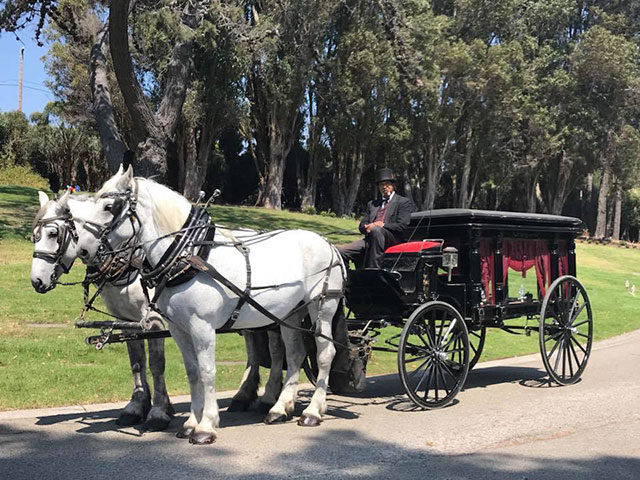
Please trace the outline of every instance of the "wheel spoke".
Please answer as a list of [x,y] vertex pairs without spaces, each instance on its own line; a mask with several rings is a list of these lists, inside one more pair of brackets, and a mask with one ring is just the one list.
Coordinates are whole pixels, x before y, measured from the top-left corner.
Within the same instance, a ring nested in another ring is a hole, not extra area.
[[[403,363],[407,364],[422,360],[422,359],[426,359],[427,362],[429,359],[429,357],[425,355],[426,356],[417,357],[409,359],[405,359]],[[415,373],[415,370],[414,371]]]
[[571,341],[568,342],[570,343],[568,343],[570,351],[572,355],[575,360],[576,364],[576,367],[579,371],[581,364],[581,362],[580,362],[574,347]]
[[446,363],[445,361],[442,365],[443,365],[444,369],[453,380],[457,383],[458,381],[457,377],[454,374]]
[[586,323],[590,323],[591,321],[591,319],[586,319],[576,324],[570,325],[574,328],[576,328]]
[[420,332],[417,332],[413,335],[416,335],[422,342],[425,346],[429,348],[433,347],[433,344],[429,344],[424,338]]
[[447,396],[449,395],[451,391],[448,389],[447,390],[447,385],[446,381],[444,377],[443,370],[442,368],[438,368],[438,373],[439,373],[443,384],[443,388],[445,391]]
[[[421,377],[420,381],[415,388],[415,393],[418,393],[418,391],[422,383],[425,379],[426,376],[427,378],[427,390],[428,390],[428,386],[431,376],[433,365],[429,365],[429,366],[424,372]],[[428,377],[427,377],[427,373],[428,373]]]
[[420,346],[410,343],[407,342],[407,349],[411,349],[411,351],[406,353],[409,353],[413,355],[415,355],[414,351],[422,352],[426,354],[428,354],[431,349],[431,348],[426,349]]
[[565,343],[567,344],[565,349],[567,353],[566,354],[569,367],[570,376],[572,377],[574,376],[573,361],[571,354],[570,341],[569,341]]
[[562,355],[562,377],[565,378],[566,376],[566,352],[565,343],[566,343],[564,338],[563,336]]
[[586,307],[587,304],[586,303],[582,303],[576,312],[570,316],[569,327],[575,326],[573,324],[573,323],[579,316]]
[[587,355],[587,352],[583,346],[582,346],[573,336],[569,338],[581,349],[585,356]]
[[[412,377],[414,376],[426,365],[430,362],[430,358],[426,358],[426,360],[414,370],[408,374]],[[405,360],[405,364],[410,362],[406,361]]]
[[457,339],[461,337],[463,333],[463,332],[461,329],[460,331],[449,339],[446,344],[441,347],[441,348],[446,350],[446,349],[454,339]]
[[[553,370],[557,372],[558,370],[559,362],[561,357],[560,352],[559,350],[558,352],[555,364]],[[556,345],[560,345],[563,341],[565,339],[561,338]],[[549,359],[551,359],[551,353],[549,356]],[[559,348],[562,349],[562,348],[563,347]]]
[[558,340],[554,346],[553,346],[551,350],[548,354],[548,358],[551,359],[551,357],[558,346],[559,346],[561,339],[558,339]]

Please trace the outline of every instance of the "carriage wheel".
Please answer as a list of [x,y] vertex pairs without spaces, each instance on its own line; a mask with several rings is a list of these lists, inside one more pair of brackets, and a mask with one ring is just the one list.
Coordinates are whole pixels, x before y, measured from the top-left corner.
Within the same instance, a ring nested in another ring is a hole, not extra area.
[[555,280],[549,288],[543,302],[540,317],[539,339],[542,358],[546,369],[550,377],[559,384],[566,385],[574,383],[579,379],[585,368],[591,352],[593,333],[593,322],[591,306],[585,289],[575,277],[569,276],[562,276]]
[[424,409],[434,409],[448,405],[455,397],[464,384],[470,366],[469,339],[466,324],[460,314],[449,304],[438,301],[432,301],[421,306],[409,317],[402,331],[398,353],[398,368],[403,385],[408,396],[415,404]]
[[469,366],[469,370],[473,369],[479,360],[484,346],[487,328],[483,326],[478,329],[472,329],[468,331],[469,335],[469,342],[470,354],[471,358]]

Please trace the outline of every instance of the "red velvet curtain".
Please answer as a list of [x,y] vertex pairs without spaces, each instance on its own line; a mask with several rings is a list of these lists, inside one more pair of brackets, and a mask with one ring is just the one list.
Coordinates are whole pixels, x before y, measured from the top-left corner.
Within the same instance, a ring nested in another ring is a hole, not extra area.
[[506,283],[509,268],[522,273],[524,279],[528,270],[535,266],[535,270],[537,279],[538,286],[542,296],[546,294],[546,288],[548,284],[550,271],[550,256],[547,241],[543,240],[517,239],[505,239],[503,242],[503,282]]

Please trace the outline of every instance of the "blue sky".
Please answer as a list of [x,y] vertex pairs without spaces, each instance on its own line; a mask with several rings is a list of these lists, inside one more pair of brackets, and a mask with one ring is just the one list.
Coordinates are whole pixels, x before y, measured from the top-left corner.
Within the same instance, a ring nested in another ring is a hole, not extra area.
[[48,102],[53,100],[53,95],[44,84],[47,78],[41,58],[49,52],[47,46],[39,47],[34,40],[34,34],[33,29],[29,29],[18,33],[22,43],[17,41],[14,34],[6,32],[0,32],[0,111],[4,112],[18,109],[18,95],[19,57],[20,48],[24,45],[25,51],[24,76],[23,105],[23,112],[28,116],[35,111],[41,111]]

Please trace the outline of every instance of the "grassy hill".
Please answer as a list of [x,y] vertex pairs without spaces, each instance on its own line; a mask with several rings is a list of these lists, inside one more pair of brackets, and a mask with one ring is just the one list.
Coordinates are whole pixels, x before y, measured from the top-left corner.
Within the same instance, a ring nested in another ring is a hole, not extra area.
[[[31,222],[38,208],[37,193],[34,189],[0,186],[0,410],[79,403],[125,400],[131,393],[131,377],[128,373],[128,359],[125,345],[111,345],[99,352],[84,344],[84,337],[92,332],[71,328],[82,306],[81,286],[60,286],[45,295],[35,293],[29,281],[32,247],[28,240]],[[640,328],[640,251],[606,246],[578,244],[578,276],[587,288],[594,310],[596,340]],[[346,242],[358,237],[336,233],[340,231],[356,231],[357,221],[289,212],[276,212],[259,208],[214,206],[211,215],[217,223],[263,229],[302,228],[319,232],[334,242]],[[236,389],[241,377],[245,361],[244,342],[237,334],[220,335],[217,354],[218,364],[217,389]],[[537,352],[537,336],[514,336],[498,330],[489,330],[482,360]],[[167,384],[171,394],[187,393],[188,389],[181,357],[173,341],[167,339]],[[396,372],[395,355],[376,353],[369,370],[372,374]],[[80,281],[83,275],[83,267],[77,264],[65,281]],[[528,275],[525,280],[513,275],[510,291],[517,291],[520,283],[532,282],[534,275]],[[638,286],[635,298],[625,291],[625,279]],[[383,336],[388,336],[393,333],[390,329]]]

